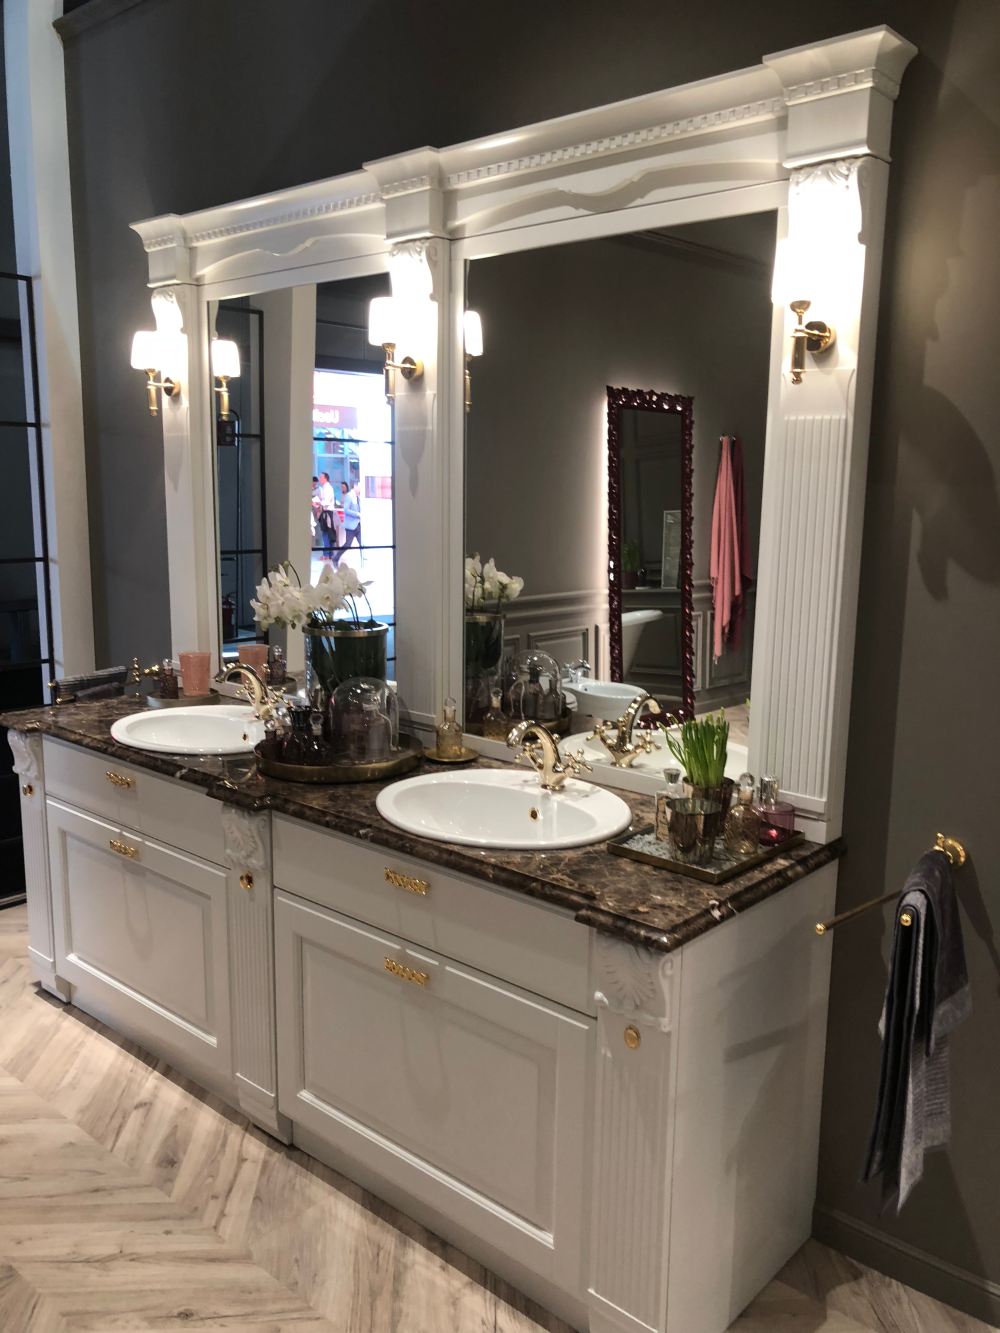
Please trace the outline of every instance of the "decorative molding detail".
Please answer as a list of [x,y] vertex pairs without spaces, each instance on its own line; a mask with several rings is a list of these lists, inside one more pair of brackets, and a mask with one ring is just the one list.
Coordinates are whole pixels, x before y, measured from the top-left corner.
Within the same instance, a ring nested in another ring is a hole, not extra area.
[[404,240],[393,244],[390,253],[390,258],[394,260],[403,258],[415,261],[424,261],[429,265],[435,264],[439,256],[439,250],[434,237]]
[[886,74],[874,68],[865,68],[829,76],[788,87],[784,92],[784,103],[790,105],[863,89],[871,88],[893,100],[897,99],[900,85]]
[[672,1024],[672,1007],[673,958],[598,932],[594,938],[594,960],[595,1002],[602,1008],[609,1009],[632,1020],[658,1028],[661,1032],[670,1032]]
[[37,784],[39,780],[42,742],[40,736],[31,736],[15,731],[9,731],[7,737],[13,756],[13,770],[27,783]]
[[438,183],[430,174],[423,174],[386,184],[381,189],[381,199],[388,199],[432,188]]
[[233,870],[246,870],[262,873],[269,869],[268,838],[268,816],[251,814],[234,806],[223,805],[221,813],[225,850],[226,865]]
[[445,179],[447,187],[454,188],[475,184],[484,180],[528,172],[588,158],[641,148],[725,127],[737,122],[754,122],[779,116],[784,112],[784,99],[780,96],[750,102],[702,114],[666,122],[647,128],[620,133],[518,157],[503,160],[449,173]]
[[194,246],[255,232],[301,223],[356,209],[374,206],[381,202],[379,193],[374,191],[325,201],[319,204],[243,223],[213,228],[193,233],[188,239],[187,243]]

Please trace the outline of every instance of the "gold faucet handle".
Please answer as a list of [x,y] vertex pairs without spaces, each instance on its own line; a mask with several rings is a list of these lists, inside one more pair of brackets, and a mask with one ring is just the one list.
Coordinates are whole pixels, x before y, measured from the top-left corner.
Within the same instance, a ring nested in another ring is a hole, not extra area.
[[588,735],[587,740],[597,739],[603,741],[607,740],[607,732],[610,730],[617,730],[618,723],[610,723],[604,720],[596,720],[594,730]]
[[582,772],[593,772],[593,766],[586,760],[584,752],[582,748],[574,752],[568,752],[563,755],[563,765],[575,774]]
[[662,747],[651,731],[644,731],[637,737],[633,736],[633,743],[636,749],[646,753],[650,753],[655,750],[660,750]]

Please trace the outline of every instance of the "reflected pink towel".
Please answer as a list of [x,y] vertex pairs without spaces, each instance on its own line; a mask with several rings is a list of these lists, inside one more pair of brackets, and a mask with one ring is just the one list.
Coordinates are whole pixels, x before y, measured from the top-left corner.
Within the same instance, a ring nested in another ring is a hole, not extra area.
[[742,593],[740,537],[736,509],[736,502],[729,437],[723,437],[712,516],[710,573],[713,587],[713,650],[716,661],[721,657],[730,626],[734,604]]

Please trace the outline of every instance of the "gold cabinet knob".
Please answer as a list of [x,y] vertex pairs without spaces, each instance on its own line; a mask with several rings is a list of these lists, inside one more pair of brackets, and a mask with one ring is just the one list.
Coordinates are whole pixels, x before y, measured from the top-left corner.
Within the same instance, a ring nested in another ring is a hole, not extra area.
[[626,1045],[630,1050],[634,1050],[638,1049],[641,1043],[641,1034],[637,1028],[632,1025],[628,1025],[624,1030],[624,1040]]
[[121,789],[129,789],[133,787],[134,781],[131,777],[109,770],[106,773],[107,780],[113,785]]
[[23,796],[30,797],[34,794],[34,786],[30,783],[22,785],[21,790]]
[[252,891],[254,884],[254,877],[250,872],[245,872],[240,875],[239,880],[240,887],[244,890],[248,892]]

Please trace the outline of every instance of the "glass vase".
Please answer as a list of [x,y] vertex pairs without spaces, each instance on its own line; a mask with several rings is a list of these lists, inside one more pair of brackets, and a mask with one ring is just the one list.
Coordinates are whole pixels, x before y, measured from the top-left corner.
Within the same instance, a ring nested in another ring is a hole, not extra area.
[[489,707],[491,688],[496,684],[503,650],[505,619],[503,615],[496,614],[467,612],[465,618],[465,729],[478,730]]
[[313,709],[325,717],[334,691],[345,681],[362,677],[382,681],[386,680],[386,653],[388,626],[373,621],[360,625],[346,621],[324,626],[304,626],[306,692]]

